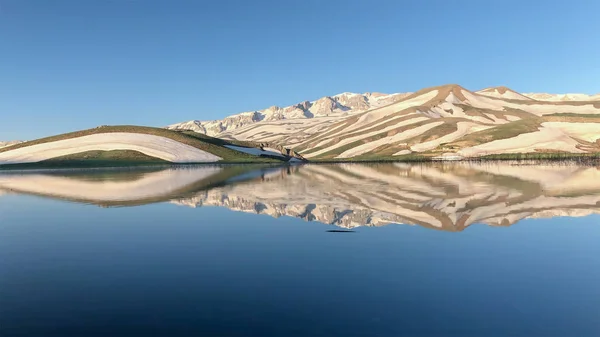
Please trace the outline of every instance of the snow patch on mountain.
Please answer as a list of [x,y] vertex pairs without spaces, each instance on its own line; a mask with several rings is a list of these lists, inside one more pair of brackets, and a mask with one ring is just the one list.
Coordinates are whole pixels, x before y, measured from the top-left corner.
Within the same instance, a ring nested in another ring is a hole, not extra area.
[[260,149],[258,148],[252,148],[237,146],[229,145],[225,145],[225,147],[233,150],[252,155],[259,156],[273,156],[277,157],[286,158],[281,152],[275,149],[271,148]]

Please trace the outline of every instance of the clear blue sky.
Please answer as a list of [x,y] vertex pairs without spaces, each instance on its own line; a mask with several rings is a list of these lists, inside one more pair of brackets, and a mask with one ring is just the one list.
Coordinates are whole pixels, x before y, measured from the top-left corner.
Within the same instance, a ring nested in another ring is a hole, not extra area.
[[459,0],[455,1],[259,0],[0,0],[0,140],[33,138],[105,124],[134,124],[159,126],[192,119],[216,119],[235,113],[278,105],[283,106],[345,91],[404,92],[447,83],[458,83],[473,90],[496,85],[505,85],[519,91],[600,93],[600,1],[481,1]]

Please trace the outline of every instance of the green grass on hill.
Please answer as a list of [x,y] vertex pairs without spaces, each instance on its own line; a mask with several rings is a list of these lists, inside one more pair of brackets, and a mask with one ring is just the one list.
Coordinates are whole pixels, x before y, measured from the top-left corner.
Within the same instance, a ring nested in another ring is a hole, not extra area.
[[129,150],[115,150],[111,151],[89,151],[52,158],[43,162],[58,162],[81,161],[111,161],[128,160],[138,162],[148,162],[169,163],[168,161],[150,156],[137,151]]
[[592,118],[596,118],[594,119],[600,118],[600,114],[587,114],[569,113],[556,113],[552,114],[543,116],[546,117],[554,117],[552,116],[559,117],[573,117]]
[[226,140],[218,138],[208,136],[204,134],[199,133],[192,131],[179,131],[179,132],[188,136],[196,138],[214,145],[222,146],[227,145],[231,145],[247,147],[259,147],[260,145],[256,143],[247,141],[230,140]]
[[[229,149],[222,145],[242,145],[237,142],[230,142],[196,133],[186,132],[180,132],[159,128],[136,126],[103,126],[100,127],[33,140],[0,149],[0,153],[30,146],[96,134],[124,132],[125,133],[137,133],[165,137],[210,153],[218,156],[222,158],[221,162],[244,163],[270,163],[281,162],[281,160],[272,158],[261,157],[248,154]],[[63,164],[70,162],[78,165],[82,165],[77,161],[92,161],[98,164],[101,162],[112,163],[119,162],[121,167],[124,163],[130,164],[143,162],[139,156],[132,153],[136,151],[123,151],[110,154],[101,155],[97,153],[88,158],[82,158],[80,154],[63,160]],[[153,158],[152,163],[165,162],[159,159]],[[44,165],[48,165],[61,166],[57,164],[50,164],[46,162]],[[92,155],[88,153],[83,155]]]
[[531,119],[520,120],[500,125],[484,130],[469,134],[451,143],[445,144],[450,147],[461,148],[469,147],[497,140],[512,138],[525,133],[535,132],[539,130],[541,120],[538,118],[529,118]]
[[457,131],[458,129],[457,122],[453,121],[445,121],[445,123],[434,127],[430,129],[415,137],[406,140],[404,141],[410,145],[415,145],[420,144],[437,139]]
[[580,123],[600,123],[600,114],[587,114],[565,113],[558,113],[554,114],[546,115],[542,117],[545,122],[559,122]]
[[316,163],[362,163],[360,162],[368,163],[391,162],[425,162],[432,161],[432,156],[430,156],[419,154],[410,154],[395,156],[384,156],[376,154],[370,155],[363,155],[355,157],[349,158],[323,158],[311,159],[311,162]]
[[58,168],[79,168],[114,167],[146,166],[165,165],[171,165],[172,163],[158,158],[152,157],[136,151],[128,150],[115,150],[113,151],[90,151],[58,157],[43,161],[33,163],[11,164],[0,165],[0,170],[5,169],[18,169],[41,168],[47,169]]
[[595,161],[600,160],[600,153],[580,153],[558,152],[541,152],[537,153],[517,153],[495,154],[472,158],[469,158],[470,161],[501,160],[538,160],[561,161]]
[[[497,154],[478,157],[465,158],[464,161],[500,161],[504,160],[509,161],[528,161],[532,160],[547,161],[560,161],[569,162],[592,163],[596,163],[600,162],[600,153],[574,153],[545,152],[541,153],[527,153],[505,154]],[[433,153],[418,153],[396,156],[384,156],[375,154],[371,155],[365,155],[351,158],[333,159],[319,158],[310,161],[313,163],[374,163],[397,162],[428,162],[435,161]]]

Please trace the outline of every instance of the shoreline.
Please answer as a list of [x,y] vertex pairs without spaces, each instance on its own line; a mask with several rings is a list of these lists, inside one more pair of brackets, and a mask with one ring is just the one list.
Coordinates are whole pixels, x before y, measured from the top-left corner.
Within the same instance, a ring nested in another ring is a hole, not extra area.
[[[304,163],[287,163],[283,162],[279,163],[275,162],[212,162],[208,163],[163,163],[136,165],[95,166],[53,166],[35,165],[38,163],[24,164],[18,164],[0,165],[0,174],[14,172],[42,172],[65,171],[88,171],[92,170],[96,171],[107,170],[113,171],[122,170],[153,170],[168,169],[201,167],[222,166],[251,166],[269,167],[290,166]],[[20,166],[22,165],[29,165],[26,167]]]
[[350,158],[342,160],[317,160],[307,162],[309,163],[325,163],[329,164],[348,163],[405,163],[428,162],[442,162],[446,163],[455,162],[479,162],[502,161],[537,161],[558,162],[562,161],[569,162],[600,162],[600,153],[570,154],[549,153],[547,154],[535,154],[504,154],[490,155],[478,157],[463,157],[459,159],[455,157],[448,158],[418,155],[395,158],[367,158],[363,159],[359,158],[355,159]]
[[360,159],[334,160],[317,160],[302,162],[267,162],[255,161],[190,163],[149,163],[128,165],[110,164],[87,165],[78,163],[71,165],[50,165],[37,163],[19,164],[8,164],[0,165],[0,173],[17,172],[32,172],[96,170],[133,170],[156,169],[184,168],[210,166],[238,166],[253,165],[267,167],[294,166],[308,164],[353,164],[412,163],[451,163],[468,162],[473,163],[496,162],[541,162],[587,164],[600,164],[600,153],[586,154],[579,155],[575,154],[565,155],[550,154],[546,155],[532,154],[507,154],[457,159],[445,159],[433,157],[421,156],[398,158]]

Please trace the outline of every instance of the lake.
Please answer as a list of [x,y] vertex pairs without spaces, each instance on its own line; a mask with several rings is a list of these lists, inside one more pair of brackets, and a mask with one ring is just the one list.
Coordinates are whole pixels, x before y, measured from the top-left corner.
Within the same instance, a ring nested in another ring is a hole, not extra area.
[[488,336],[599,336],[600,328],[600,167],[561,164],[459,163],[416,164],[353,164],[288,166],[205,166],[170,168],[17,172],[0,172],[0,336]]

